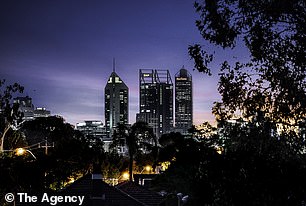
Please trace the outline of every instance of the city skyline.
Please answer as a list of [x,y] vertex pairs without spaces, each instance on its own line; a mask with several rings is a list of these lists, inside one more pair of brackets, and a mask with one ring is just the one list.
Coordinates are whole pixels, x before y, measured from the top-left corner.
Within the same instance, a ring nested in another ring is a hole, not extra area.
[[[219,66],[216,62],[212,78],[193,70],[193,63],[188,54],[188,46],[201,40],[201,36],[194,23],[197,17],[192,1],[179,0],[146,2],[134,0],[127,5],[119,0],[105,3],[100,1],[32,1],[25,1],[2,2],[0,9],[0,25],[2,29],[0,36],[0,79],[6,79],[8,83],[18,82],[26,88],[23,96],[29,95],[32,99],[35,106],[46,107],[54,114],[63,116],[70,123],[74,125],[85,120],[104,120],[104,87],[112,70],[112,59],[116,57],[116,72],[130,89],[129,116],[129,123],[134,123],[139,109],[139,96],[138,73],[139,69],[155,69],[170,70],[172,78],[184,66],[192,74],[194,87],[193,95],[194,99],[194,124],[198,125],[205,121],[213,122],[214,118],[211,112],[212,103],[220,99],[217,89],[217,71]],[[234,56],[239,56],[242,52],[233,52]],[[220,55],[225,54],[220,50]]]

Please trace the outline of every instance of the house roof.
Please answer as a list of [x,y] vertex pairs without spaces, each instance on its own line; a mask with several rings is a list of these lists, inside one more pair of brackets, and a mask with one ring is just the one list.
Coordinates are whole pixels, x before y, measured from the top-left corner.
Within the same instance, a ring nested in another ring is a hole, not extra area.
[[62,191],[62,194],[69,195],[84,195],[85,197],[84,203],[81,205],[86,206],[144,206],[144,204],[139,201],[131,196],[114,187],[111,186],[104,182],[101,178],[97,178],[93,175],[86,175],[73,183]]
[[[84,196],[84,200],[82,206],[160,206],[163,201],[163,197],[158,194],[143,187],[132,182],[125,182],[120,184],[115,187],[109,185],[102,180],[102,175],[89,174],[82,177],[59,192],[49,192],[47,196]],[[62,202],[56,205],[74,206],[79,204],[75,202],[67,203]],[[39,203],[40,206],[47,205],[51,204],[47,202]],[[28,206],[34,206],[38,203],[32,203],[27,203]],[[37,199],[42,200],[42,195],[39,195]],[[25,205],[22,203],[16,203],[16,206],[19,205]]]
[[136,199],[142,203],[147,206],[160,206],[164,199],[162,196],[155,192],[147,189],[144,187],[137,184],[133,182],[128,181],[119,184],[115,187],[122,191],[126,193],[132,197]]

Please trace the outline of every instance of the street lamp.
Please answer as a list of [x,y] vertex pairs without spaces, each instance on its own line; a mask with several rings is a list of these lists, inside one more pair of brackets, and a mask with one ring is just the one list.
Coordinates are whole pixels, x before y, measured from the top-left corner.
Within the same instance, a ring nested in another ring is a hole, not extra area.
[[20,156],[24,155],[26,152],[30,153],[32,157],[36,160],[37,159],[35,155],[29,150],[24,148],[16,148],[18,149],[8,150],[4,150],[1,152],[13,152],[16,154],[14,155]]
[[143,170],[139,173],[142,174],[145,170],[147,173],[151,172],[152,168],[150,165],[148,165],[144,167]]
[[128,172],[124,172],[122,175],[122,179],[124,180],[128,180],[129,178],[129,173]]
[[15,150],[15,154],[18,156],[24,155],[26,152],[30,153],[32,157],[36,160],[37,158],[36,157],[30,150],[22,148],[18,148],[16,149]]

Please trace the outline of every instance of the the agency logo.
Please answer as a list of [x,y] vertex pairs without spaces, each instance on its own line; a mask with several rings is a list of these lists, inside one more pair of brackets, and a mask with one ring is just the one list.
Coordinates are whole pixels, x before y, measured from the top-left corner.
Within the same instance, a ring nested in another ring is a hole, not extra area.
[[40,203],[48,204],[54,206],[59,204],[60,203],[66,203],[78,205],[83,205],[84,200],[85,196],[69,195],[49,195],[48,193],[44,193],[40,196],[32,195],[27,194],[29,193],[18,193],[15,195],[12,193],[7,193],[5,196],[5,201],[9,203],[11,203],[15,201],[17,203],[25,204],[30,203],[40,205]]

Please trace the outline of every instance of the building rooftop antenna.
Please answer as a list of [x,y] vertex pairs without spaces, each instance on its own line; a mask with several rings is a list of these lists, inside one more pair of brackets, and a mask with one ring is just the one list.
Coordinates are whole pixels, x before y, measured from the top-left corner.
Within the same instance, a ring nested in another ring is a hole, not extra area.
[[113,58],[113,72],[115,72],[115,58]]

